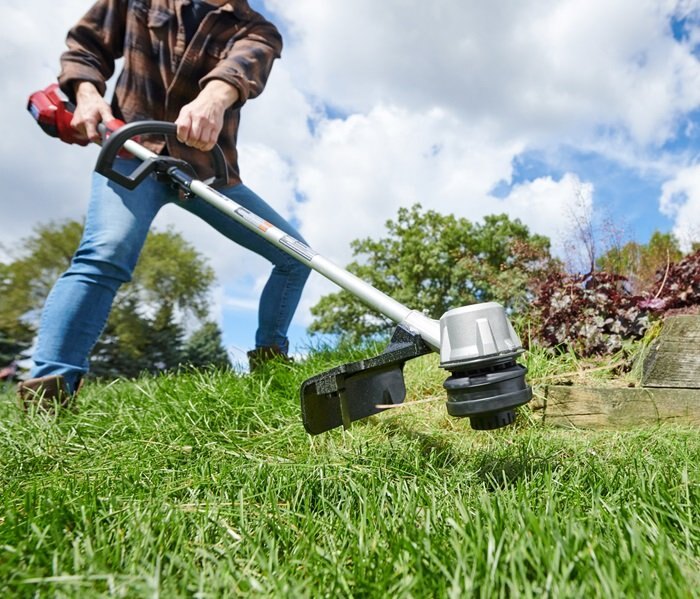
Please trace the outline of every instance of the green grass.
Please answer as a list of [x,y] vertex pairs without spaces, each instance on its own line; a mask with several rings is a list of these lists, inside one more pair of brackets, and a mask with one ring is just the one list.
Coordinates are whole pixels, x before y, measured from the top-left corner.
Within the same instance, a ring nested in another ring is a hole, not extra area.
[[[311,438],[302,429],[298,400],[299,383],[322,370],[360,356],[321,352],[291,369],[280,364],[261,376],[239,376],[223,373],[185,373],[107,385],[89,384],[80,396],[80,411],[55,420],[20,415],[9,392],[0,396],[0,597],[216,597],[239,596],[311,597],[483,597],[700,596],[700,441],[697,430],[666,426],[614,432],[564,431],[544,427],[523,413],[514,427],[492,432],[472,432],[467,421],[448,418],[441,402],[443,376],[433,355],[412,361],[406,368],[411,400],[424,400],[375,417],[350,429]],[[528,357],[534,383],[589,368],[570,355],[555,364],[539,353]]]

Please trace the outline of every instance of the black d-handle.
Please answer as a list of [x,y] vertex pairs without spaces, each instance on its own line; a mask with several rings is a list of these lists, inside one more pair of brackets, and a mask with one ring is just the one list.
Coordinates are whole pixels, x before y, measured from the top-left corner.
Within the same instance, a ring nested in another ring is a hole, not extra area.
[[[159,156],[146,159],[129,175],[125,175],[116,171],[113,165],[117,155],[127,141],[139,135],[157,134],[164,135],[175,135],[178,127],[173,123],[162,121],[153,121],[147,120],[126,124],[110,134],[104,141],[95,166],[95,171],[112,180],[130,190],[135,188],[150,174],[156,170],[159,160],[164,160]],[[203,182],[210,186],[226,185],[228,178],[228,170],[224,154],[218,144],[209,152],[214,169],[214,176]]]

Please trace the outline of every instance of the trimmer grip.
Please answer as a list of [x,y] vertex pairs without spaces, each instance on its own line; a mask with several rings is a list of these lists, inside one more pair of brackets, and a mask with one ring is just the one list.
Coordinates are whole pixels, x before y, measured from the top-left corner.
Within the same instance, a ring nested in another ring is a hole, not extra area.
[[121,128],[127,124],[125,122],[117,118],[113,118],[113,119],[104,124],[105,131],[104,136],[108,137],[116,131]]
[[[140,135],[175,135],[178,127],[173,123],[161,121],[137,121],[123,126],[107,135],[97,160],[95,171],[112,180],[130,190],[135,188],[150,174],[156,169],[159,157],[146,159],[129,175],[125,175],[114,170],[114,161],[125,143],[129,140]],[[217,144],[210,153],[215,173],[213,178],[204,182],[210,185],[224,185],[228,179],[228,171],[224,153]],[[106,125],[107,130],[111,122]]]

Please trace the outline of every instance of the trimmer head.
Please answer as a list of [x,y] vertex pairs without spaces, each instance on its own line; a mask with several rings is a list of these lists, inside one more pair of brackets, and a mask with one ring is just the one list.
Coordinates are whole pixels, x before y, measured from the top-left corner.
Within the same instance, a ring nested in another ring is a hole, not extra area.
[[473,429],[480,430],[491,430],[511,424],[515,418],[515,408],[530,401],[533,395],[525,380],[526,368],[516,363],[516,359],[523,351],[520,341],[501,305],[496,303],[486,303],[455,309],[446,313],[440,320],[441,338],[441,367],[453,373],[444,384],[448,396],[447,409],[449,414],[456,417],[469,417]]
[[[447,392],[447,411],[453,417],[468,417],[474,430],[490,430],[506,426],[515,420],[515,407],[529,402],[533,394],[525,382],[526,369],[514,361],[524,350],[501,305],[495,302],[450,310],[440,319],[441,367],[452,373],[444,385]],[[405,325],[398,325],[389,347],[379,356],[343,365],[308,379],[301,387],[301,401],[304,426],[310,434],[318,434],[339,426],[349,427],[350,423],[378,413],[404,401],[406,392],[403,376],[403,367],[408,360],[430,352],[431,348],[423,342],[420,335]]]

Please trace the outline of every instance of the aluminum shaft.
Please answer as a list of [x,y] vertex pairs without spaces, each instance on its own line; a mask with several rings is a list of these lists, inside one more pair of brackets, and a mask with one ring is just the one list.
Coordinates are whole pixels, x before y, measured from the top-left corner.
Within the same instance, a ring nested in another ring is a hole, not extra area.
[[[190,191],[288,254],[300,261],[360,299],[371,308],[382,314],[397,324],[403,324],[417,332],[426,343],[436,351],[440,351],[440,326],[438,321],[430,318],[419,311],[410,309],[334,263],[309,247],[246,209],[201,181],[193,180],[189,187]],[[128,140],[122,147],[141,160],[145,160],[157,157],[154,153],[133,140]]]

